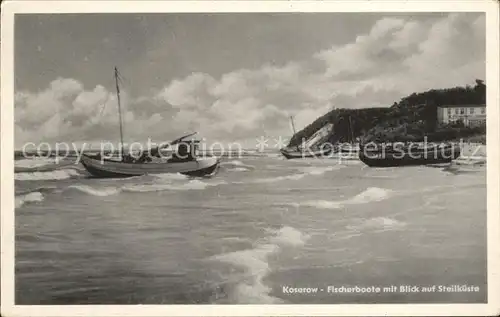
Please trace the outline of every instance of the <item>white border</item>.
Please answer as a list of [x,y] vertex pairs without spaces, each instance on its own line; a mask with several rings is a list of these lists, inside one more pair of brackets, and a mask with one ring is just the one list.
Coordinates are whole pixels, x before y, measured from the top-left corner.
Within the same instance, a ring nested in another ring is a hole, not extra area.
[[[85,315],[108,316],[266,316],[385,316],[449,316],[453,315],[472,316],[492,316],[500,314],[499,301],[500,297],[499,286],[500,254],[498,248],[499,236],[499,146],[500,142],[499,123],[499,4],[496,0],[428,1],[353,1],[345,1],[123,1],[19,1],[1,2],[1,151],[1,241],[2,263],[1,272],[1,314],[7,316],[81,316]],[[451,12],[486,12],[487,36],[487,72],[486,76],[487,92],[487,135],[488,171],[487,180],[488,304],[438,304],[316,305],[134,305],[115,306],[93,305],[71,306],[14,306],[14,216],[13,107],[14,85],[13,38],[15,13],[71,13],[198,12]]]

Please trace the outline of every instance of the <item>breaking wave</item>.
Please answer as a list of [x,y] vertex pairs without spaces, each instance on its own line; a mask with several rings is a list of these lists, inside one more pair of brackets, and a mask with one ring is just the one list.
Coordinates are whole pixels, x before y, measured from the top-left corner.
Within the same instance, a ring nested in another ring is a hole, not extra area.
[[[309,238],[309,236],[292,227],[285,226],[277,230],[269,230],[272,234],[261,242],[256,244],[254,248],[216,255],[211,260],[222,262],[243,270],[242,275],[237,276],[235,283],[230,288],[229,299],[231,302],[251,304],[263,304],[282,303],[281,299],[269,295],[271,288],[264,283],[264,279],[272,272],[272,268],[269,262],[271,256],[280,252],[287,248],[294,248],[303,246]],[[229,281],[235,278],[228,277]]]
[[162,183],[152,184],[145,184],[127,185],[121,188],[125,191],[134,192],[150,192],[168,190],[202,190],[210,186],[215,186],[220,183],[207,183],[202,181],[196,180],[192,180],[188,182],[180,184],[167,183],[163,184]]
[[392,190],[375,187],[371,187],[357,195],[353,197],[346,200],[333,201],[321,200],[315,200],[298,203],[291,204],[296,207],[304,206],[307,207],[314,207],[320,209],[339,209],[344,207],[347,205],[365,204],[366,203],[381,201],[386,199],[390,197],[392,193]]
[[42,193],[38,191],[34,191],[26,194],[16,195],[15,200],[15,208],[19,208],[20,207],[26,203],[33,202],[39,202],[43,201],[44,197]]
[[332,166],[328,167],[308,167],[302,168],[303,173],[307,175],[322,175],[327,172],[335,170],[339,168],[339,166]]
[[25,159],[15,160],[15,168],[36,168],[48,165],[52,165],[56,164],[56,159],[54,158],[49,158],[35,157],[31,159]]
[[263,178],[254,180],[253,183],[270,183],[277,182],[285,180],[297,180],[301,179],[307,175],[305,174],[294,174],[285,176],[280,176],[269,178]]
[[347,229],[357,231],[357,232],[366,229],[373,229],[390,230],[402,228],[406,225],[405,223],[391,218],[381,217],[376,217],[374,218],[366,219],[356,225],[350,225],[346,226]]
[[28,172],[20,172],[14,174],[14,179],[20,181],[25,181],[48,180],[60,180],[78,177],[82,175],[75,169],[61,169],[59,170],[44,171]]
[[357,204],[367,203],[369,202],[380,201],[386,199],[391,195],[392,191],[392,190],[375,187],[370,187],[361,193],[350,199],[350,203]]
[[166,181],[175,180],[185,180],[189,178],[188,176],[178,173],[164,173],[162,174],[152,174],[153,177],[163,180],[168,180]]
[[[184,190],[202,190],[208,187],[224,184],[224,182],[216,182],[210,183],[197,180],[191,180],[187,182],[173,182],[169,181],[165,182],[169,177],[159,177],[163,181],[146,184],[128,184],[118,187],[98,187],[98,188],[86,185],[72,185],[67,188],[75,189],[86,194],[90,195],[103,197],[118,194],[122,192],[151,192],[171,190],[183,191]],[[181,179],[173,174],[172,180]]]
[[287,180],[299,180],[307,176],[317,176],[322,175],[327,172],[339,169],[342,166],[331,166],[329,167],[310,167],[302,168],[300,173],[293,174],[289,175],[257,179],[252,182],[255,183],[270,183],[282,181]]
[[226,166],[240,168],[244,168],[248,170],[254,169],[255,167],[256,166],[246,164],[238,160],[231,160],[233,161],[223,162],[219,165],[224,166]]
[[245,172],[250,171],[250,169],[243,167],[239,167],[235,168],[227,169],[227,171],[234,172]]
[[94,188],[90,186],[86,185],[72,185],[67,188],[70,189],[74,189],[87,194],[90,195],[103,197],[118,194],[121,190],[121,188],[112,187]]

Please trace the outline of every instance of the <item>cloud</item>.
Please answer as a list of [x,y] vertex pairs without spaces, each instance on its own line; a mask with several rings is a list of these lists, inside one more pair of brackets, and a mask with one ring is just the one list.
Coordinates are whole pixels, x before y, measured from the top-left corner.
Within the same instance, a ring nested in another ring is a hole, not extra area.
[[[69,142],[93,139],[106,139],[110,137],[116,139],[118,123],[117,98],[116,94],[110,92],[100,85],[91,90],[85,90],[82,84],[76,80],[58,78],[49,84],[45,90],[36,93],[22,92],[17,92],[15,96],[15,141],[17,146],[27,142],[32,142],[36,143],[62,141]],[[127,92],[123,92],[122,97],[123,102],[122,107],[123,116],[122,121],[129,126],[141,127],[140,133],[146,132],[149,125],[158,123],[158,114],[153,113],[148,116],[138,116],[130,104],[136,106],[140,103],[130,99]]]
[[[165,85],[161,90],[149,95],[134,97],[124,91],[122,95],[126,140],[146,140],[149,136],[164,141],[193,130],[201,132],[204,137],[220,142],[254,139],[260,136],[290,136],[289,116],[294,115],[297,129],[302,128],[334,107],[351,108],[378,106],[388,106],[408,94],[434,88],[442,88],[475,83],[473,79],[485,77],[485,15],[466,13],[453,13],[437,19],[385,18],[378,20],[366,34],[360,34],[349,43],[333,46],[318,52],[308,59],[290,62],[284,65],[263,65],[259,68],[234,70],[217,78],[205,73],[196,72],[184,78],[178,78]],[[117,95],[100,85],[87,89],[78,80],[58,78],[40,92],[17,91],[15,101],[16,143],[28,141],[74,141],[118,138]]]

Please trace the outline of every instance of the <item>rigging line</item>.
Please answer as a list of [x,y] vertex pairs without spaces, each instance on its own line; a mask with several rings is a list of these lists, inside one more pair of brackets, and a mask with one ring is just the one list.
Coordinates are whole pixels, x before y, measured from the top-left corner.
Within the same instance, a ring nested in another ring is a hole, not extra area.
[[91,117],[87,119],[92,125],[99,123],[100,120],[102,116],[102,114],[108,101],[108,98],[102,105],[101,109],[98,116],[97,117],[95,121],[95,117],[93,118]]
[[109,100],[109,94],[106,100],[103,104],[101,108],[101,111],[99,112],[99,116],[98,116],[100,119],[106,106]]
[[[117,77],[118,81],[122,84],[125,84],[124,77],[119,73],[117,73]],[[128,84],[128,81],[127,82]]]
[[124,86],[124,88],[129,88],[131,85],[130,81],[129,81],[120,75],[119,74],[117,78],[120,85]]
[[118,78],[122,84],[126,84],[131,85],[130,79],[129,81],[126,77],[124,77],[118,70],[117,75],[118,73]]

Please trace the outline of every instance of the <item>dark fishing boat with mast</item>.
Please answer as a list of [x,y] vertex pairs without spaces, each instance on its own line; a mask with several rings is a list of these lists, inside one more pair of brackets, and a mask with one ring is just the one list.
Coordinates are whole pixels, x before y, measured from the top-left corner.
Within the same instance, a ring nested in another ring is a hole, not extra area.
[[337,153],[341,155],[342,156],[348,157],[353,156],[355,155],[357,159],[357,156],[359,148],[359,144],[357,144],[357,141],[354,135],[354,131],[353,126],[351,115],[349,115],[348,117],[347,134],[346,132],[347,138],[347,142],[341,143],[336,146]]
[[424,165],[445,164],[450,163],[461,156],[461,148],[459,144],[449,143],[428,143],[424,138],[423,142],[418,142],[419,138],[408,135],[407,127],[405,124],[403,136],[398,137],[406,140],[405,142],[399,141],[394,143],[382,142],[365,142],[360,145],[359,154],[359,158],[362,162],[371,167],[387,167],[410,166]]
[[[219,167],[219,159],[213,156],[207,157],[197,157],[197,148],[199,141],[186,139],[197,133],[192,133],[184,136],[162,146],[158,146],[147,151],[137,157],[130,153],[124,154],[123,129],[119,80],[120,76],[117,68],[115,66],[114,73],[118,106],[120,138],[119,158],[103,157],[100,153],[95,155],[87,154],[82,154],[81,162],[85,169],[94,177],[129,177],[150,174],[178,173],[190,176],[202,177],[215,175]],[[177,146],[177,150],[169,157],[164,157],[162,151],[166,148]]]
[[359,158],[362,162],[371,167],[389,167],[408,166],[425,165],[449,163],[461,156],[461,150],[458,145],[450,144],[438,144],[425,147],[421,147],[416,145],[412,146],[401,146],[385,147],[382,144],[379,149],[373,150],[368,149],[368,146],[361,146],[359,153]]

